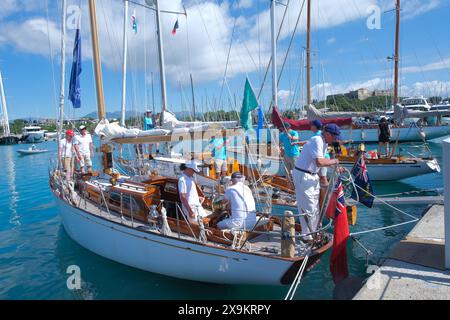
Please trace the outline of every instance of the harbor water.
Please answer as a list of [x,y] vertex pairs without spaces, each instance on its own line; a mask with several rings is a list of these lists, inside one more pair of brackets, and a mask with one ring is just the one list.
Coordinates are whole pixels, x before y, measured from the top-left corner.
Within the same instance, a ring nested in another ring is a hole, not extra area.
[[[69,238],[64,229],[48,185],[48,171],[51,160],[56,157],[56,142],[46,142],[39,146],[50,150],[48,153],[29,156],[20,156],[16,151],[24,146],[0,146],[0,191],[0,299],[277,299],[283,299],[289,287],[216,285],[182,280],[142,271],[113,262],[90,252],[77,244]],[[334,286],[329,269],[329,251],[314,269],[305,276],[296,294],[295,299],[332,299]],[[362,235],[357,238],[373,253],[368,260],[369,264],[376,263],[386,255],[395,243],[411,230],[413,223],[392,229]],[[424,189],[431,190],[443,187],[442,172],[394,182],[374,182],[374,190],[377,195]],[[357,224],[350,231],[358,231],[390,225],[410,220],[410,218],[400,214],[385,206],[379,206],[370,210],[359,207]],[[348,244],[348,263],[351,276],[360,277],[367,277],[366,252],[357,244],[349,239]],[[69,276],[67,268],[74,265],[81,269],[81,290],[69,290],[66,282]],[[408,151],[418,155],[427,151],[425,147],[416,143],[400,144],[403,153]],[[441,139],[429,143],[430,149],[435,157],[442,163]],[[425,206],[408,205],[400,208],[410,214],[420,218]],[[179,264],[179,260],[172,263]]]

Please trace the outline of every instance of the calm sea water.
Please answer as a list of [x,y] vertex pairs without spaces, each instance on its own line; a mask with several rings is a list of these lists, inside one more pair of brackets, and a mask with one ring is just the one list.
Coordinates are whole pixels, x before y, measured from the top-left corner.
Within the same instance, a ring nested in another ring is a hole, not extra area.
[[[48,171],[50,160],[56,156],[56,142],[47,142],[38,146],[51,150],[49,153],[30,156],[19,156],[16,151],[26,146],[0,146],[0,168],[3,172],[0,176],[0,299],[283,299],[287,291],[288,287],[214,285],[181,280],[145,272],[119,264],[96,255],[73,242],[65,232],[48,186]],[[294,299],[332,299],[334,285],[329,272],[329,252],[320,261],[320,263],[304,278]],[[360,241],[375,254],[368,261],[374,263],[385,257],[394,244],[413,228],[413,224],[397,228],[359,236]],[[371,210],[359,208],[357,226],[351,228],[351,232],[390,225],[410,219],[385,207],[378,207]],[[383,194],[413,190],[441,188],[443,184],[441,172],[396,182],[374,184],[376,194]],[[364,250],[352,241],[348,241],[348,259],[351,276],[366,277],[366,255]],[[66,285],[68,275],[66,271],[69,265],[77,265],[81,268],[82,286],[81,290],[71,292]],[[420,217],[426,206],[403,206],[402,209],[415,216]],[[425,147],[412,144],[401,144],[402,148],[415,154],[426,152]],[[442,152],[439,140],[429,144],[432,152],[441,163]]]

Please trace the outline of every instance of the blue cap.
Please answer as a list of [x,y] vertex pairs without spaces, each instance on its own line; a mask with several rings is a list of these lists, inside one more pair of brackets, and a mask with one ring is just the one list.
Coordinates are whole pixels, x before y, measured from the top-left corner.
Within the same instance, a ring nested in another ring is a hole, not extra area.
[[322,122],[321,121],[316,119],[316,120],[311,121],[311,125],[315,126],[318,130],[321,130],[323,126]]
[[243,178],[243,174],[242,176],[241,172],[240,172],[236,171],[238,172],[233,172],[231,176],[232,179],[239,179]]
[[335,136],[339,137],[340,135],[340,130],[339,126],[333,123],[329,123],[331,124],[327,124],[324,129],[325,131]]

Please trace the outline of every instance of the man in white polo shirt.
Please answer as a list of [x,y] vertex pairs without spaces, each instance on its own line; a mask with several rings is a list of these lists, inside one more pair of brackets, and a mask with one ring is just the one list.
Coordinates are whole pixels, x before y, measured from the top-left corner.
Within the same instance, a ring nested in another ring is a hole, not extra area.
[[83,125],[79,127],[80,135],[76,137],[81,158],[80,165],[82,173],[85,173],[85,165],[89,173],[93,172],[92,171],[92,162],[91,158],[94,154],[94,150],[93,143],[91,135],[87,131],[87,127]]
[[[320,189],[318,172],[319,168],[333,166],[337,166],[339,163],[338,159],[329,159],[325,158],[326,146],[338,140],[340,134],[340,130],[338,126],[334,124],[327,124],[322,132],[322,135],[313,136],[304,146],[302,151],[296,162],[293,176],[295,188],[297,204],[299,213],[305,215],[300,217],[300,221],[302,229],[302,234],[308,234],[316,231],[320,223],[319,218],[320,211],[319,208],[319,199]],[[313,239],[312,235],[308,235],[303,238],[307,243]]]
[[229,204],[229,208],[231,209],[231,217],[225,219],[219,222],[216,226],[220,229],[226,229],[251,230],[256,223],[256,210],[255,201],[252,192],[249,187],[244,184],[245,177],[239,172],[234,172],[231,177],[232,185],[228,187],[224,195],[225,203]]
[[204,199],[199,197],[198,195],[196,183],[194,180],[195,173],[199,173],[200,171],[195,161],[192,160],[185,165],[183,172],[178,182],[178,190],[180,198],[182,205],[183,212],[186,217],[191,224],[198,224],[197,218],[199,217],[203,218],[207,215],[202,206]]

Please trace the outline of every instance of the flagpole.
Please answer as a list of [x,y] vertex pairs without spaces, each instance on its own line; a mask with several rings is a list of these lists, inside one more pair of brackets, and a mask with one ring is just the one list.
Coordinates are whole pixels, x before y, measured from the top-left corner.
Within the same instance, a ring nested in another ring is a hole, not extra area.
[[60,150],[60,145],[59,141],[61,140],[61,136],[63,128],[64,103],[65,97],[65,68],[66,54],[65,56],[66,46],[65,38],[66,32],[66,14],[67,16],[66,0],[62,0],[62,6],[61,29],[61,59],[60,82],[60,88],[59,111],[59,125],[57,134],[58,140],[58,169],[62,168],[61,167]]
[[125,113],[126,105],[126,96],[127,62],[127,53],[128,49],[127,38],[128,16],[129,2],[130,1],[126,0],[124,2],[124,14],[123,37],[123,55],[122,86],[122,95],[121,116],[121,120],[120,122],[121,126],[125,127],[125,123],[126,111]]
[[276,65],[277,61],[276,52],[276,20],[275,9],[276,1],[272,0],[271,7],[271,32],[272,54],[272,98],[273,106],[277,107],[278,105],[277,90],[278,92],[277,85],[277,70]]
[[165,70],[164,59],[164,52],[162,35],[161,28],[159,2],[160,1],[156,0],[154,1],[155,5],[156,12],[157,32],[158,39],[159,61],[160,72],[161,86],[162,111],[160,119],[161,126],[164,120],[163,115],[167,108],[166,84]]

